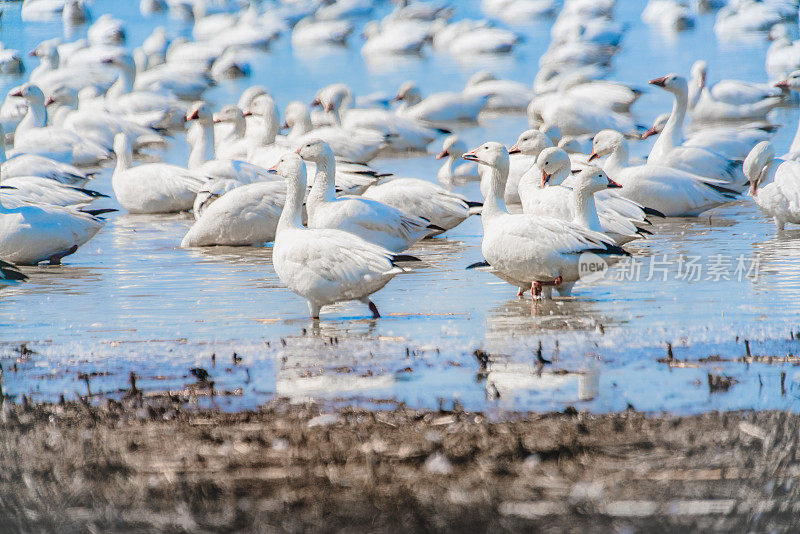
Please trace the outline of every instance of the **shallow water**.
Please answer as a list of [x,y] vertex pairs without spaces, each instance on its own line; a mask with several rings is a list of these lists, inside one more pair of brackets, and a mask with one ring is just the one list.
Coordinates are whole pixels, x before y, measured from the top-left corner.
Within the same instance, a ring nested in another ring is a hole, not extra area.
[[[619,265],[596,284],[578,284],[574,298],[541,303],[532,311],[529,300],[515,299],[515,290],[487,273],[463,269],[480,258],[480,219],[475,216],[444,236],[411,248],[424,262],[396,279],[373,298],[385,317],[373,322],[360,302],[328,308],[317,325],[308,320],[305,302],[281,286],[271,265],[271,248],[176,249],[191,221],[190,215],[156,216],[111,215],[103,231],[62,266],[28,268],[29,282],[0,293],[0,354],[4,393],[44,399],[87,392],[79,373],[89,373],[91,393],[125,388],[130,370],[141,376],[137,385],[148,390],[179,389],[191,380],[189,367],[208,368],[218,391],[242,389],[214,401],[224,408],[252,407],[276,394],[299,398],[357,399],[368,404],[387,398],[427,407],[458,402],[471,409],[559,409],[571,403],[597,412],[627,408],[682,412],[742,408],[798,408],[799,376],[791,363],[693,362],[681,367],[658,362],[670,342],[679,361],[719,354],[723,360],[744,356],[746,338],[753,354],[784,356],[799,349],[789,333],[799,329],[796,319],[800,306],[800,229],[779,234],[747,197],[692,220],[676,219],[656,223],[652,237],[628,246],[639,265],[639,278],[631,280],[631,268]],[[405,79],[415,79],[425,92],[460,88],[472,72],[487,65],[496,75],[532,83],[540,54],[548,47],[550,19],[516,29],[527,39],[511,56],[466,65],[429,52],[424,58],[390,65],[366,66],[356,45],[318,55],[294,53],[286,35],[258,57],[252,77],[220,84],[206,94],[215,106],[234,101],[249,84],[265,84],[281,107],[291,100],[309,101],[318,87],[343,80],[358,94],[393,91]],[[708,60],[710,81],[726,77],[763,81],[766,42],[718,43],[712,34],[713,15],[700,15],[696,29],[671,36],[651,30],[637,19],[644,2],[626,0],[617,6],[617,19],[630,24],[610,78],[645,86],[648,79],[673,71],[685,73],[696,58]],[[95,1],[91,7],[95,17],[106,10],[126,20],[130,44],[137,44],[157,25],[165,25],[172,36],[187,32],[186,24],[160,15],[142,20],[135,2]],[[21,24],[19,3],[5,4],[0,39],[9,47],[29,51],[39,40],[62,34],[62,24]],[[480,125],[459,131],[471,147],[489,139],[511,144],[526,124],[523,114],[483,119]],[[396,174],[434,180],[438,162],[431,157],[375,160],[374,166]],[[669,94],[652,88],[634,107],[636,119],[644,125],[671,106]],[[778,111],[773,120],[785,125],[774,138],[778,154],[788,147],[799,117],[795,109]],[[735,378],[728,392],[709,392],[708,372]],[[179,137],[162,158],[183,164],[188,149]],[[697,281],[686,276],[678,258],[696,259],[703,269]],[[458,2],[457,17],[479,15],[477,2]],[[110,194],[109,169],[88,186]],[[472,354],[479,347],[493,355],[485,370]],[[455,188],[473,200],[481,197],[476,183]],[[543,357],[554,361],[538,374],[535,353],[541,343]],[[632,157],[646,153],[652,142],[632,145]],[[36,353],[22,357],[16,350],[23,342]],[[1,78],[3,93],[20,79]],[[110,198],[96,203],[100,207],[116,205]],[[234,365],[232,352],[243,359]]]

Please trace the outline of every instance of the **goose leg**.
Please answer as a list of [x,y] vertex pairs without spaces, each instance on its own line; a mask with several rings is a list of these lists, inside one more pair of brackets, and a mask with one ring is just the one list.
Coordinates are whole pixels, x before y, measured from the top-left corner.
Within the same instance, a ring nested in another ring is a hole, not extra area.
[[52,255],[48,259],[50,265],[60,265],[63,258],[74,253],[78,250],[78,245],[74,245],[67,250],[63,252]]
[[321,306],[315,304],[310,301],[308,301],[308,306],[310,314],[312,319],[319,319],[319,317]]
[[520,298],[522,298],[527,290],[527,288],[519,287],[516,296]]
[[372,316],[373,320],[381,317],[376,305],[370,300],[368,300],[368,306],[373,315]]
[[542,283],[537,281],[533,281],[531,285],[531,292],[533,300],[538,300],[542,299]]

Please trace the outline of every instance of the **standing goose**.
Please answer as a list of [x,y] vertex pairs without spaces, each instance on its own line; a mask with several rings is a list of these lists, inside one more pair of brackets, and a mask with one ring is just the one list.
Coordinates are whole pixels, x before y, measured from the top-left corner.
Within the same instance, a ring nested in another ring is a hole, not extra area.
[[185,168],[163,163],[148,163],[132,167],[132,149],[125,134],[117,134],[114,143],[114,150],[118,160],[111,179],[112,186],[117,199],[122,206],[131,213],[174,213],[191,209],[197,193],[206,181]]
[[343,301],[358,300],[368,305],[374,319],[380,317],[377,307],[370,299],[370,295],[383,288],[395,275],[404,271],[393,263],[394,258],[391,252],[350,233],[337,229],[307,228],[302,225],[302,205],[306,190],[306,174],[302,159],[291,152],[282,157],[275,169],[286,181],[286,201],[277,226],[273,254],[273,264],[276,274],[289,289],[307,300],[311,317],[318,320],[321,307]]
[[15,208],[7,207],[0,202],[0,257],[20,265],[34,265],[48,260],[50,264],[60,264],[61,259],[77,251],[79,247],[91,239],[103,226],[105,221],[88,213],[69,208],[43,205],[23,205]]
[[296,151],[303,159],[314,163],[317,167],[313,185],[306,201],[309,228],[335,228],[344,230],[396,253],[405,250],[434,230],[441,230],[420,217],[409,216],[397,209],[377,201],[356,197],[335,197],[334,177],[335,173],[335,160],[332,152],[324,141],[314,140],[304,144]]
[[703,176],[730,182],[737,187],[742,183],[744,177],[738,162],[734,161],[707,149],[702,148],[681,146],[683,139],[683,125],[687,109],[688,95],[688,85],[684,78],[673,73],[656,79],[650,80],[650,84],[661,88],[673,94],[673,107],[669,118],[647,157],[647,163],[668,166]]
[[621,195],[629,199],[657,210],[668,217],[692,217],[736,198],[737,194],[724,182],[696,175],[670,167],[649,164],[634,166],[629,166],[627,142],[621,133],[611,130],[603,130],[594,137],[590,161],[605,155],[609,155],[603,168],[613,180],[622,185]]
[[787,223],[800,224],[800,163],[795,161],[785,161],[774,158],[774,149],[770,141],[764,141],[755,146],[744,162],[745,173],[750,182],[750,194],[755,202],[764,213],[772,217],[777,228],[782,231]]
[[500,277],[519,287],[529,285],[535,300],[543,296],[543,287],[567,285],[580,279],[578,269],[581,253],[592,252],[601,256],[626,255],[625,251],[613,244],[610,238],[600,233],[588,230],[571,222],[557,220],[550,217],[508,213],[503,199],[509,164],[508,154],[504,146],[495,142],[489,142],[474,150],[465,154],[464,158],[482,165],[490,175],[488,179],[490,186],[489,195],[485,198],[481,217],[484,231],[481,250],[486,261]]

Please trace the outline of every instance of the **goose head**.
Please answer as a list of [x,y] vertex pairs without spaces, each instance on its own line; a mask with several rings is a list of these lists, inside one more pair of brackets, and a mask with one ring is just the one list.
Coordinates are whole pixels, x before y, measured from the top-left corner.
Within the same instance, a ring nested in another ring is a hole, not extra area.
[[488,142],[473,150],[463,154],[462,158],[468,161],[472,161],[479,164],[495,168],[501,170],[505,169],[507,174],[509,163],[509,156],[505,146],[497,142]]
[[763,181],[767,167],[774,158],[774,148],[771,142],[767,141],[762,141],[755,146],[746,157],[743,166],[744,173],[750,184],[750,194],[755,195],[761,182]]
[[543,149],[538,156],[536,162],[536,167],[541,170],[541,183],[540,187],[545,187],[549,182],[551,178],[554,174],[571,169],[571,163],[567,152],[558,147],[549,147]]
[[66,86],[61,86],[55,88],[47,97],[45,103],[48,106],[55,103],[58,104],[62,104],[74,108],[78,108],[79,97],[78,92],[73,88]]
[[496,77],[492,73],[487,70],[479,70],[471,76],[468,80],[465,85],[467,87],[471,87],[484,82],[489,81],[496,80]]
[[244,116],[241,110],[235,105],[224,105],[217,113],[213,114],[213,123],[238,123],[244,120]]
[[113,150],[117,158],[120,158],[132,152],[132,147],[130,141],[125,133],[118,133],[114,136],[113,145]]
[[325,112],[330,112],[337,111],[348,101],[352,101],[352,95],[348,87],[344,84],[340,83],[336,83],[327,86],[317,91],[314,99],[311,103],[311,107],[321,106]]
[[706,83],[707,75],[707,65],[706,61],[702,60],[696,60],[692,66],[690,71],[691,77],[692,82],[697,84],[701,88],[705,87]]
[[784,88],[790,89],[796,91],[800,91],[800,70],[796,70],[789,74],[785,79],[780,81],[775,84],[775,87]]
[[[302,178],[305,182],[306,174],[305,165],[303,159],[297,154],[293,152],[283,154],[275,166],[267,170],[271,174],[276,174],[282,176],[288,182],[295,182]],[[303,189],[305,188],[305,184],[303,184]]]
[[276,106],[272,97],[269,94],[265,93],[254,98],[244,112],[243,115],[246,116],[254,115],[266,118],[270,118],[277,122],[278,117],[276,115]]
[[36,106],[45,106],[45,97],[42,91],[37,85],[30,83],[25,83],[9,94],[11,96],[21,97],[25,99],[29,106],[31,105]]
[[685,78],[674,73],[667,74],[668,75],[653,79],[648,82],[650,84],[662,88],[667,91],[674,94],[688,94],[688,84]]
[[101,60],[102,63],[116,67],[128,73],[136,73],[136,65],[133,57],[131,54],[123,53],[114,55],[108,56]]
[[400,87],[395,97],[390,102],[404,102],[406,105],[411,106],[421,101],[422,97],[421,92],[414,82],[410,81],[405,81]]
[[539,130],[546,135],[546,136],[554,146],[559,144],[562,140],[562,134],[560,128],[556,125],[552,125],[542,124],[539,128]]
[[542,115],[543,107],[542,99],[534,98],[529,104],[526,110],[526,114],[528,121],[529,127],[533,129],[537,129],[545,123]]
[[205,102],[201,101],[197,101],[190,106],[185,117],[186,122],[196,120],[202,123],[212,123],[213,117],[209,105]]
[[319,139],[312,139],[302,144],[296,151],[296,152],[303,160],[315,163],[319,168],[334,161],[334,155],[328,144],[324,141]]
[[455,135],[450,135],[444,139],[441,152],[437,154],[436,159],[442,159],[451,156],[459,159],[467,150],[466,144]]
[[595,135],[592,144],[592,152],[589,157],[589,161],[592,161],[598,158],[612,153],[620,147],[625,141],[623,136],[620,132],[613,130],[602,130]]
[[543,149],[554,146],[547,136],[541,131],[534,129],[530,129],[521,133],[516,142],[508,151],[509,154],[522,154],[528,156],[538,156]]
[[573,185],[574,189],[579,189],[593,194],[600,191],[611,188],[621,188],[622,186],[613,180],[601,169],[595,166],[590,166],[583,169],[573,176]]
[[241,110],[246,111],[250,108],[255,98],[256,98],[262,95],[268,94],[267,89],[260,85],[253,85],[244,90],[240,96],[237,105]]
[[655,120],[652,126],[640,136],[642,140],[646,139],[651,136],[660,134],[663,130],[670,116],[670,113],[661,113]]

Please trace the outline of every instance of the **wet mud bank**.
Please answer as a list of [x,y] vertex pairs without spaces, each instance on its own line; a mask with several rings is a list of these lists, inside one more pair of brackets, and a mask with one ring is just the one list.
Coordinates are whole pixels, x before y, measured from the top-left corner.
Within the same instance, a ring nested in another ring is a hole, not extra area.
[[593,415],[569,409],[560,414],[504,413],[502,418],[486,413],[412,410],[402,406],[381,410],[290,403],[279,398],[253,411],[233,413],[193,409],[173,398],[147,399],[133,393],[121,402],[109,400],[55,404],[4,403],[0,415],[0,532],[166,531],[177,532],[424,531],[672,531],[689,528],[717,531],[792,531],[800,514],[800,462],[797,457],[800,416],[784,412],[727,412],[682,417],[633,412]]

